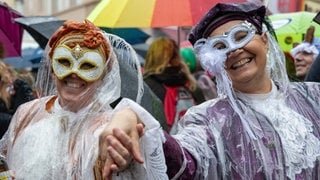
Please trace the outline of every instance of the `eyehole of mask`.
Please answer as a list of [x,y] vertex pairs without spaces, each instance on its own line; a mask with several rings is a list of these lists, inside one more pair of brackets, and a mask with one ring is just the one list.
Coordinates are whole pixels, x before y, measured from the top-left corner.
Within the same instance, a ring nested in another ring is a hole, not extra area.
[[224,42],[218,41],[220,42],[215,42],[217,43],[213,44],[213,48],[220,50],[227,48],[227,46]]
[[82,65],[81,63],[80,69],[85,70],[89,70],[97,68],[96,67],[96,66],[90,63],[86,62],[85,61]]
[[65,58],[61,58],[56,61],[60,62],[58,63],[64,66],[69,68],[71,66],[71,62],[67,59]]
[[238,31],[234,36],[235,43],[236,42],[240,42],[245,39],[248,35],[248,31]]

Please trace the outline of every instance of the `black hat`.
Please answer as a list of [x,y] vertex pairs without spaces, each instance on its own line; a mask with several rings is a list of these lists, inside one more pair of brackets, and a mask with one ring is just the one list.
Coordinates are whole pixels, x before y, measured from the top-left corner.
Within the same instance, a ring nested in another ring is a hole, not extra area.
[[229,3],[225,4],[221,3],[217,3],[214,7],[210,9],[207,13],[200,21],[191,31],[188,38],[190,42],[194,45],[197,40],[203,38],[207,38],[214,29],[227,22],[233,20],[246,20],[254,25],[257,29],[258,33],[262,33],[262,24],[264,17],[266,13],[266,9],[265,6],[260,5],[252,3],[240,3],[242,4]]

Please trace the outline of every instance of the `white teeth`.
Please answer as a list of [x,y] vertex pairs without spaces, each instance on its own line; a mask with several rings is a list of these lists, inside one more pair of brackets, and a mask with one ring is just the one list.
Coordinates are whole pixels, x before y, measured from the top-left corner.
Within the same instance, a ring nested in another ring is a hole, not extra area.
[[251,59],[247,58],[245,59],[243,59],[232,65],[232,68],[237,68],[251,61]]
[[67,86],[73,88],[80,88],[81,86],[82,85],[78,83],[68,82],[67,81]]

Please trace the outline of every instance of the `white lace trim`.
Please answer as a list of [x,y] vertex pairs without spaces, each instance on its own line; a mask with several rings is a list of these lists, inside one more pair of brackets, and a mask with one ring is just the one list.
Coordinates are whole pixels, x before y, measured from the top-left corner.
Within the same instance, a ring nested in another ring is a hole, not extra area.
[[311,122],[307,119],[293,110],[287,107],[284,100],[281,96],[277,91],[275,86],[273,84],[273,88],[270,93],[262,95],[261,96],[257,95],[239,94],[242,100],[243,99],[250,103],[254,109],[268,117],[268,119],[272,124],[279,135],[281,139],[282,144],[284,151],[286,165],[287,171],[287,176],[291,179],[295,179],[295,175],[301,173],[302,169],[313,168],[315,164],[317,158],[320,154],[320,142],[318,138],[314,136],[313,131],[313,126]]

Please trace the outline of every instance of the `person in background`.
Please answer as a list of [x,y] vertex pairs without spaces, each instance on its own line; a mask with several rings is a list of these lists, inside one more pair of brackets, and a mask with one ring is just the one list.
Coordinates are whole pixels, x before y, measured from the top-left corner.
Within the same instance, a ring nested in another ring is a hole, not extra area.
[[[121,121],[127,122],[127,117],[134,115],[141,117],[139,121],[143,122],[144,132],[141,125],[137,127],[140,133],[131,135],[149,139],[140,145],[144,147],[143,157],[141,156],[132,163],[130,167],[119,174],[115,173],[106,178],[111,179],[167,179],[165,172],[166,168],[161,160],[163,155],[161,144],[163,140],[159,123],[146,111],[135,102],[124,97],[119,101],[121,89],[121,81],[118,56],[133,57],[122,60],[136,70],[140,80],[138,84],[142,85],[142,76],[137,56],[131,46],[117,36],[105,33],[95,26],[90,21],[86,20],[82,22],[66,21],[53,35],[49,41],[47,50],[38,73],[36,85],[41,94],[39,98],[21,105],[13,116],[9,129],[0,142],[0,155],[5,157],[10,169],[14,171],[16,179],[102,179],[104,165],[112,165],[112,172],[120,171],[117,165],[129,159],[124,159],[112,156],[113,150],[107,147],[113,143],[107,136],[117,132],[111,131],[115,125],[125,124]],[[141,100],[143,86],[138,86],[137,103]],[[130,154],[124,149],[123,153]],[[109,151],[111,156],[107,155]]]
[[34,97],[38,97],[38,93],[36,88],[35,85],[35,78],[32,72],[28,70],[19,70],[17,74],[18,78],[24,81],[31,87],[32,91]]
[[[31,86],[27,84],[24,80],[17,76],[17,74],[10,66],[5,64],[4,62],[0,60],[0,140],[7,130],[11,121],[12,116],[20,105],[33,99],[34,99]],[[0,59],[4,58],[3,57],[3,53],[1,53],[1,55]],[[4,51],[2,48],[1,52]]]
[[311,65],[319,54],[319,50],[317,48],[313,43],[315,27],[311,26],[307,29],[306,33],[305,38],[303,42],[297,45],[292,49],[291,49],[290,53],[294,60],[295,74],[297,78],[301,81],[303,81],[308,73],[310,69]]
[[169,38],[165,37],[160,37],[152,42],[146,55],[144,69],[144,80],[147,84],[152,90],[162,101],[164,105],[164,109],[167,121],[169,132],[174,123],[176,123],[189,107],[200,103],[204,101],[204,97],[197,87],[196,81],[194,77],[190,72],[187,65],[184,62],[179,53],[179,49],[177,43],[173,40]]
[[183,59],[188,66],[190,71],[194,76],[197,82],[197,85],[201,90],[205,100],[209,100],[214,98],[217,97],[217,93],[216,86],[214,78],[214,75],[210,76],[207,72],[204,71],[196,57],[193,48],[180,48],[180,53]]
[[308,42],[304,42],[294,47],[290,52],[291,54],[294,59],[294,63],[296,75],[301,81],[303,81],[308,73],[312,64],[318,55],[319,54],[319,50],[317,49],[315,45],[313,45]]
[[[216,75],[218,97],[191,108],[187,112],[179,122],[176,135],[171,136],[164,132],[166,140],[163,145],[168,177],[174,179],[199,179],[204,180],[227,179],[242,180],[253,179],[297,179],[312,180],[320,178],[320,120],[320,87],[320,83],[293,82],[289,81],[285,67],[285,57],[274,37],[274,32],[266,16],[266,7],[260,4],[249,2],[243,4],[229,3],[218,3],[208,12],[192,30],[189,39],[194,46],[196,54],[205,70]],[[122,136],[113,136],[115,142],[112,147],[120,146],[130,148],[125,145],[129,142],[135,142],[140,140],[129,137],[124,132]],[[137,132],[136,126],[132,126],[131,130]],[[119,124],[118,128],[125,129]]]

